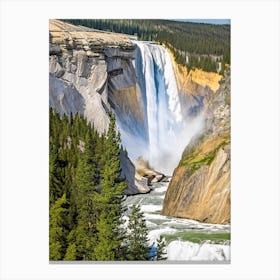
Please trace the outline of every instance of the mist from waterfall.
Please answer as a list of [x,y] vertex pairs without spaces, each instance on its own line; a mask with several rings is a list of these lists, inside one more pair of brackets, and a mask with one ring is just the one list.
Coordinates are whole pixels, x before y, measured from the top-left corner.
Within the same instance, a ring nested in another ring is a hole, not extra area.
[[181,157],[183,151],[193,135],[197,133],[202,128],[203,120],[203,115],[196,118],[183,119],[181,105],[174,72],[172,62],[168,52],[163,46],[151,43],[138,41],[133,41],[137,46],[136,52],[135,67],[138,83],[146,110],[144,113],[146,121],[146,126],[148,138],[148,143],[144,143],[143,139],[138,139],[126,131],[122,132],[122,137],[124,145],[127,149],[130,157],[135,160],[138,156],[142,156],[147,159],[153,168],[166,174],[172,175],[174,169],[177,165]]

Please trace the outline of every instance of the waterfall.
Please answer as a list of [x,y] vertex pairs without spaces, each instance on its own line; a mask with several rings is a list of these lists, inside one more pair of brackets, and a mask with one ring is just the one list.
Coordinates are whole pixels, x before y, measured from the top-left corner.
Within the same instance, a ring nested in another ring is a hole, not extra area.
[[145,157],[153,168],[171,176],[174,169],[177,165],[181,157],[183,151],[192,136],[197,132],[200,125],[193,125],[182,117],[182,110],[175,76],[171,59],[169,53],[163,46],[148,42],[134,40],[134,44],[137,45],[134,66],[137,78],[137,83],[140,89],[141,101],[144,105],[143,112],[146,124],[143,133],[148,138],[145,140],[139,139],[139,135],[133,135],[132,128],[122,129],[122,141],[132,159],[136,159],[138,155]]
[[175,77],[170,56],[164,47],[154,44],[136,41],[135,42],[139,49],[138,54],[136,57],[136,72],[139,79],[139,83],[141,87],[142,94],[146,101],[146,110],[149,144],[149,160],[152,165],[157,165],[157,162],[165,152],[170,149],[170,140],[176,136],[176,131],[182,124],[182,118],[180,101]]

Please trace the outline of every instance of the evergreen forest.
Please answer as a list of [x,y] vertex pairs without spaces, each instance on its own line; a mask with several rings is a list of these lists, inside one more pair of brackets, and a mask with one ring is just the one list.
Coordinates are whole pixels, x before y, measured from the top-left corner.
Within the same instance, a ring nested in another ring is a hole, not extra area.
[[123,33],[137,36],[138,40],[153,41],[166,46],[171,50],[178,64],[186,66],[190,69],[195,68],[199,68],[205,71],[216,73],[219,61],[221,64],[221,69],[220,73],[223,74],[226,64],[230,64],[230,25],[219,25],[200,23],[196,23],[171,20],[145,19],[146,20],[138,19],[68,19],[64,21],[77,25],[81,25],[95,29],[119,33]]
[[[129,210],[122,205],[125,198],[126,180],[121,178],[120,157],[121,148],[120,141],[120,135],[116,129],[114,114],[110,113],[110,123],[108,131],[105,135],[98,134],[92,124],[88,123],[84,117],[78,114],[69,116],[61,115],[56,111],[50,108],[49,119],[49,260],[54,261],[73,261],[77,260],[84,261],[118,261],[129,260],[134,261],[165,260],[165,244],[161,237],[158,241],[157,248],[149,245],[147,236],[148,232],[143,214],[140,210],[140,206],[133,205]],[[124,217],[129,212],[127,224]]]

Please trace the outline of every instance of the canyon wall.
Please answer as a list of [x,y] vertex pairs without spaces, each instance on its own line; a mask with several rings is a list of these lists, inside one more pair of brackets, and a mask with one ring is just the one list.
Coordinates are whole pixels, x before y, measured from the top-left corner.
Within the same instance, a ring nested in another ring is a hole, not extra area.
[[[49,25],[49,38],[50,42],[49,51],[49,106],[56,109],[62,114],[79,113],[85,116],[89,122],[93,123],[99,133],[103,133],[107,131],[109,123],[108,111],[112,110],[116,113],[117,123],[126,126],[130,126],[131,130],[138,131],[144,126],[143,105],[139,96],[138,86],[136,80],[136,74],[133,65],[133,60],[135,56],[135,46],[131,41],[128,35],[119,34],[90,29],[85,27],[76,26],[57,20],[50,20]],[[121,158],[122,176],[125,177],[128,184],[126,194],[132,194],[150,191],[149,187],[134,181],[135,171],[135,167],[127,156],[122,154]]]
[[[162,214],[167,215],[188,218],[211,223],[230,223],[230,72],[224,78],[216,73],[210,73],[195,69],[191,70],[176,64],[170,52],[174,73],[170,76],[172,66],[166,73],[168,57],[162,47],[155,44],[146,45],[134,43],[128,35],[100,31],[73,25],[57,20],[50,20],[49,74],[50,78],[50,107],[55,108],[62,114],[79,113],[84,115],[95,127],[101,134],[107,130],[109,123],[108,112],[112,110],[116,113],[117,124],[122,134],[122,140],[126,138],[131,146],[142,155],[142,149],[147,149],[153,130],[151,126],[157,121],[159,127],[163,127],[162,132],[155,135],[156,145],[148,153],[158,151],[157,157],[162,164],[170,163],[173,155],[182,143],[182,150],[187,146],[178,165],[173,174],[172,180],[166,194]],[[134,194],[151,190],[139,178],[135,181],[135,167],[126,154],[121,154],[122,175],[128,183],[127,194]],[[204,127],[199,136],[193,138],[189,146],[189,137],[200,130],[199,125],[195,131],[191,123],[195,118],[203,115]],[[174,74],[177,83],[176,96],[168,99],[174,91],[169,92],[168,88],[172,83],[168,79]],[[172,114],[168,102],[179,95],[179,101],[173,111],[180,107],[180,114]],[[152,118],[156,109],[161,117]],[[178,123],[174,126],[175,115],[179,116]],[[171,123],[174,133],[168,134]],[[155,102],[151,102],[153,95],[157,95]],[[163,102],[158,104],[160,95]],[[181,156],[180,151],[176,164]],[[165,118],[170,113],[171,118]],[[178,131],[187,132],[178,134]]]
[[[99,31],[80,26],[76,26],[57,20],[50,20],[50,43],[49,54],[50,90],[50,106],[58,109],[61,113],[78,112],[84,114],[87,119],[94,124],[95,127],[101,134],[108,129],[109,120],[107,112],[113,107],[124,124],[127,117],[120,115],[125,110],[127,110],[129,117],[134,119],[138,125],[141,121],[141,110],[139,110],[139,104],[136,81],[136,76],[132,61],[135,55],[135,47],[127,35]],[[122,93],[130,98],[119,98]],[[125,105],[124,100],[128,100]]]
[[205,108],[205,129],[201,134],[192,139],[191,143],[187,146],[183,154],[180,162],[174,173],[166,194],[163,206],[162,214],[166,215],[192,219],[204,222],[225,224],[230,223],[230,74],[228,69],[225,77],[221,82],[220,88],[212,95],[211,100]]

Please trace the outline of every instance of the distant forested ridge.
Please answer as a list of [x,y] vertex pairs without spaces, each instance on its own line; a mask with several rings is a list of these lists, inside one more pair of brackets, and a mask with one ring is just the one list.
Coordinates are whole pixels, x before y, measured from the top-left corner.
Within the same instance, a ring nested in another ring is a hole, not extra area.
[[221,72],[223,75],[225,64],[230,64],[230,25],[218,25],[177,21],[167,20],[155,20],[151,19],[147,20],[135,19],[70,19],[66,21],[76,25],[81,25],[96,29],[119,33],[131,34],[138,37],[139,40],[155,41],[170,48],[174,55],[176,62],[182,65],[185,65],[190,68],[200,68],[206,71],[216,72],[218,68],[218,63],[221,62]]
[[60,116],[58,112],[50,108],[49,117],[49,259],[53,261],[63,260],[68,261],[80,260],[93,261],[136,260],[158,260],[163,258],[161,239],[159,242],[159,249],[155,256],[149,254],[151,249],[147,242],[147,230],[145,221],[139,207],[132,207],[131,213],[128,217],[129,223],[128,228],[124,225],[125,221],[124,216],[127,210],[123,205],[125,197],[126,181],[121,178],[120,157],[121,148],[120,141],[120,135],[116,130],[114,114],[110,113],[110,122],[109,129],[106,135],[99,135],[92,125],[82,116],[78,114],[68,117],[64,115]]

